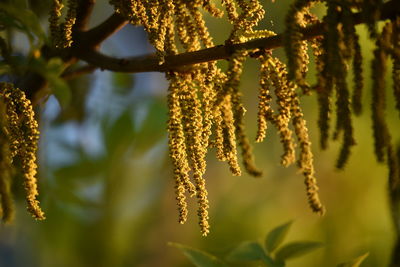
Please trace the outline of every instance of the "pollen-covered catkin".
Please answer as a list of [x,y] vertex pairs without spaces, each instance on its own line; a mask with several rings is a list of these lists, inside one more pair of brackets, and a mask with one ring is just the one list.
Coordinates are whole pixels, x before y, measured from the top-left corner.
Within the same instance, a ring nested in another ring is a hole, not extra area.
[[34,218],[41,220],[45,218],[44,214],[39,205],[37,198],[38,195],[36,173],[37,175],[36,154],[38,145],[39,133],[38,126],[30,100],[26,98],[25,93],[11,84],[7,83],[0,83],[1,92],[0,93],[3,100],[6,106],[6,126],[8,138],[10,143],[10,155],[12,160],[16,155],[20,157],[22,164],[22,171],[24,178],[24,185],[26,193],[27,208]]
[[289,85],[290,85],[286,79],[286,69],[284,65],[276,58],[270,57],[268,61],[269,63],[269,70],[272,83],[275,89],[274,91],[276,98],[276,103],[278,107],[278,112],[274,117],[272,121],[277,129],[280,137],[280,140],[283,146],[284,153],[281,157],[281,164],[286,167],[290,165],[295,162],[295,144],[292,135],[292,131],[289,127],[290,120],[291,116],[291,95],[290,91],[292,90]]
[[62,15],[62,10],[64,6],[61,0],[52,0],[52,7],[50,11],[49,22],[51,40],[55,48],[66,48],[71,47],[73,42],[72,31],[76,21],[78,4],[77,0],[68,0],[67,5],[68,9],[64,21],[60,24],[60,19]]
[[[270,56],[267,61],[273,85],[276,89],[276,93],[280,115],[276,115],[272,121],[280,134],[285,152],[281,161],[282,165],[286,166],[295,160],[294,150],[295,146],[294,142],[291,137],[291,133],[287,137],[288,126],[286,120],[291,121],[298,141],[300,153],[297,164],[305,179],[304,180],[306,187],[309,205],[313,211],[322,215],[325,210],[319,199],[318,192],[318,188],[314,174],[313,157],[311,149],[311,143],[309,139],[307,126],[306,125],[300,105],[300,101],[296,91],[298,88],[295,83],[288,80],[288,74],[285,65],[276,58]],[[282,102],[285,102],[285,110],[282,109]],[[281,116],[283,112],[286,116]],[[282,120],[285,120],[284,124]]]
[[[6,223],[12,221],[14,214],[14,205],[12,197],[11,186],[13,170],[11,155],[10,150],[10,146],[6,127],[7,123],[5,116],[1,116],[0,119],[0,175],[0,199],[1,209],[0,216],[2,221]],[[0,113],[5,115],[6,108],[5,103],[0,99]]]
[[63,31],[63,46],[65,47],[69,47],[71,46],[73,42],[72,35],[72,29],[76,21],[78,2],[77,4],[77,0],[68,0],[68,9],[62,31]]
[[225,93],[231,95],[230,99],[233,110],[233,122],[235,129],[235,134],[240,148],[242,152],[242,159],[245,169],[249,174],[253,176],[258,177],[262,175],[262,173],[255,165],[251,146],[247,136],[245,133],[244,121],[243,121],[245,110],[241,100],[241,93],[239,92],[239,88],[240,78],[242,73],[244,60],[246,59],[247,52],[239,51],[234,54],[230,60],[230,64],[228,68],[227,75],[227,80],[224,86]]
[[256,142],[261,142],[265,139],[267,127],[267,123],[272,120],[273,112],[271,107],[271,103],[272,97],[270,92],[272,85],[271,81],[269,63],[268,64],[270,55],[266,54],[269,52],[265,52],[257,58],[260,62],[260,78],[259,95],[258,112],[257,119],[258,123],[258,127],[256,139]]
[[61,11],[63,7],[62,1],[58,0],[53,0],[51,10],[50,9],[49,23],[51,39],[55,47],[58,47],[59,45],[62,41],[61,31],[59,23],[60,18],[62,14]]

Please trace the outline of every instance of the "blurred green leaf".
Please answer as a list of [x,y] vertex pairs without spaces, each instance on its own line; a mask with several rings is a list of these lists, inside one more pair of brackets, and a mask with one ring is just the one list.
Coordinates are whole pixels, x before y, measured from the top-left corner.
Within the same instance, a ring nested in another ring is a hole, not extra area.
[[180,244],[176,243],[171,243],[171,242],[167,245],[175,247],[181,250],[184,254],[195,266],[200,267],[227,267],[227,265],[219,259],[216,257],[206,252]]
[[108,153],[108,154],[112,155],[114,150],[118,148],[118,144],[122,144],[125,146],[127,142],[132,142],[134,139],[134,122],[132,118],[130,109],[127,109],[114,121],[112,125],[107,127],[104,132],[105,132],[105,143]]
[[297,241],[299,242],[295,242],[289,243],[285,245],[277,251],[275,258],[279,261],[283,261],[301,256],[302,256],[315,250],[323,246],[323,244],[319,242],[309,241]]
[[72,99],[71,95],[71,91],[68,85],[65,80],[60,77],[60,74],[65,70],[65,65],[60,58],[52,58],[47,62],[40,58],[32,59],[32,60],[29,64],[29,68],[34,71],[44,76],[49,83],[49,86],[52,92],[58,101],[61,107],[64,108],[68,106]]
[[[0,10],[4,11],[0,17],[1,21],[7,25],[16,27],[21,30],[26,32],[32,43],[33,39],[33,35],[37,37],[40,44],[45,40],[45,34],[40,24],[39,18],[30,10],[25,8],[21,8],[14,4],[0,3]],[[20,24],[16,23],[15,20],[21,23]]]
[[273,266],[273,261],[270,257],[266,255],[264,250],[261,245],[257,242],[248,241],[240,244],[228,254],[227,259],[228,260],[233,262],[234,261],[252,261],[261,260],[269,266]]
[[70,103],[72,98],[70,89],[67,83],[62,79],[59,76],[55,75],[48,74],[46,77],[48,81],[54,95],[60,104],[61,107],[63,108],[67,107]]
[[269,232],[266,237],[265,242],[265,246],[268,252],[272,252],[282,243],[286,236],[293,222],[294,221],[290,221],[288,222],[278,226]]
[[162,138],[166,136],[167,132],[166,129],[167,113],[168,113],[166,105],[164,101],[160,100],[151,101],[147,108],[148,112],[143,119],[141,124],[136,128],[135,144],[135,148],[139,151],[146,151],[155,144]]
[[11,67],[7,64],[2,62],[0,62],[0,75],[2,75],[10,73],[12,71]]
[[342,263],[337,266],[339,267],[359,267],[364,260],[368,257],[369,253],[369,252],[366,253],[348,262]]
[[134,84],[134,76],[133,74],[125,73],[121,73],[115,72],[117,73],[113,73],[113,85],[115,85],[114,93],[115,92],[119,94],[125,94],[129,92],[133,88]]
[[95,177],[105,172],[104,168],[108,165],[108,161],[104,159],[95,160],[91,160],[87,158],[81,158],[78,162],[72,165],[65,166],[58,168],[55,172],[56,177],[63,177],[62,182],[66,183],[72,180],[81,179],[84,177],[86,181],[91,177]]

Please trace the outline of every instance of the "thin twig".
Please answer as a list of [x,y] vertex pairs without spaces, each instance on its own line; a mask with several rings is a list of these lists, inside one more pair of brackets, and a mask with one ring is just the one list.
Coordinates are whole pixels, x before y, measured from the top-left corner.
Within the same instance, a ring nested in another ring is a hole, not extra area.
[[67,70],[63,73],[62,72],[61,78],[62,78],[66,80],[70,80],[78,77],[84,75],[89,74],[93,72],[99,67],[91,65],[90,65],[86,65],[75,69]]

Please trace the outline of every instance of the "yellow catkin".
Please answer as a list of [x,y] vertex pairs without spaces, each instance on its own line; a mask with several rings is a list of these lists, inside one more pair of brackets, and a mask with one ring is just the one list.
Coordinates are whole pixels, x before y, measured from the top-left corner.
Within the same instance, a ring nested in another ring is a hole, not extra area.
[[238,12],[237,14],[236,6],[233,0],[222,0],[222,5],[225,6],[226,11],[228,19],[232,25],[233,24],[236,22],[236,21],[238,17]]
[[300,148],[300,156],[298,161],[298,165],[303,174],[305,178],[304,182],[306,186],[306,190],[309,204],[312,211],[322,215],[325,213],[325,209],[321,202],[319,198],[318,191],[317,181],[315,177],[315,172],[313,164],[313,155],[311,149],[311,143],[309,139],[308,132],[305,121],[303,117],[303,114],[300,108],[298,98],[294,93],[293,98],[293,123],[294,127],[298,140]]
[[286,54],[288,58],[289,74],[289,79],[294,80],[301,86],[307,86],[304,77],[307,70],[308,60],[307,47],[307,43],[304,41],[302,41],[303,35],[300,31],[302,27],[306,26],[307,22],[305,18],[309,13],[308,10],[313,2],[317,2],[318,1],[302,0],[297,0],[291,5],[289,10],[286,16],[285,21],[286,28],[284,41]]
[[203,133],[202,131],[203,147],[206,149],[210,146],[210,137],[212,133],[212,129],[214,118],[213,110],[214,100],[217,93],[215,89],[217,84],[216,77],[218,70],[215,62],[208,62],[207,65],[207,70],[204,75],[203,80],[204,80],[202,84],[200,84],[200,88],[202,95],[203,120]]
[[242,152],[242,158],[243,164],[247,172],[251,175],[257,177],[262,175],[262,172],[255,167],[253,155],[251,149],[250,143],[245,133],[244,124],[243,120],[245,112],[241,99],[241,94],[239,91],[239,83],[243,68],[243,63],[248,52],[240,51],[234,54],[230,60],[230,63],[227,74],[227,80],[224,86],[226,93],[231,95],[231,99],[233,110],[233,123],[235,128],[235,132],[237,140]]
[[244,36],[252,33],[253,31],[253,27],[257,26],[260,21],[264,17],[265,11],[261,5],[258,0],[252,0],[248,1],[240,0],[236,0],[237,5],[241,10],[240,14],[236,13],[236,7],[234,3],[229,1],[222,1],[226,6],[228,17],[233,26],[229,39],[228,39],[230,43],[240,43],[249,40]]
[[281,157],[281,164],[284,166],[288,166],[295,162],[295,144],[293,140],[292,133],[289,126],[291,115],[290,103],[291,99],[290,91],[291,89],[287,80],[283,79],[286,72],[284,65],[277,59],[271,57],[268,62],[269,64],[269,70],[272,83],[275,88],[275,92],[278,109],[278,114],[275,115],[273,121],[279,133],[281,142],[283,146],[284,153]]
[[187,214],[188,214],[185,194],[185,190],[188,191],[191,195],[195,195],[196,193],[195,187],[190,180],[189,175],[190,167],[187,159],[185,139],[182,122],[182,113],[179,101],[179,82],[173,73],[170,78],[170,83],[168,95],[169,118],[168,122],[169,144],[169,152],[174,168],[174,180],[175,180],[179,214],[179,222],[184,223],[187,219]]
[[194,51],[200,49],[200,45],[198,37],[194,23],[191,18],[185,4],[180,0],[175,6],[176,21],[177,25],[176,24],[178,36],[183,46],[186,51]]
[[51,39],[55,47],[58,47],[61,42],[62,42],[61,29],[59,24],[59,20],[61,16],[61,11],[63,7],[62,1],[58,0],[53,0],[51,10],[50,9],[49,23]]
[[212,144],[216,149],[216,156],[218,160],[222,161],[226,161],[227,159],[225,155],[224,148],[225,147],[224,143],[224,139],[226,135],[226,131],[224,115],[227,112],[224,112],[225,108],[230,111],[230,108],[226,106],[229,105],[230,100],[228,101],[224,99],[224,95],[223,85],[226,80],[226,75],[220,72],[215,78],[214,90],[216,94],[215,99],[216,97],[215,103],[213,103],[212,108],[213,124],[215,125],[214,134],[214,139]]
[[300,105],[300,102],[296,92],[297,87],[296,87],[295,83],[288,81],[288,75],[285,66],[277,58],[272,58],[275,68],[279,71],[282,83],[286,83],[287,87],[286,92],[289,99],[288,105],[290,108],[294,130],[298,140],[300,151],[299,160],[298,158],[297,164],[302,173],[305,178],[304,182],[306,186],[307,195],[309,204],[312,210],[320,215],[324,214],[325,210],[319,199],[318,190],[313,163],[313,155],[311,149],[311,143],[309,139],[307,128]]
[[[1,219],[2,217],[3,222],[7,223],[13,220],[14,214],[14,206],[11,189],[11,178],[13,170],[12,161],[10,152],[9,141],[7,132],[6,127],[7,124],[5,116],[1,116],[0,121],[1,130],[0,131],[0,187]],[[0,113],[5,114],[6,110],[5,103],[0,99]]]
[[71,47],[71,46],[73,42],[72,33],[72,29],[76,21],[78,2],[77,4],[77,0],[68,0],[68,9],[63,27],[63,47]]
[[201,110],[201,105],[199,100],[196,86],[192,82],[190,77],[185,77],[180,79],[185,82],[183,82],[179,89],[180,93],[179,94],[180,105],[182,112],[182,123],[185,136],[185,140],[187,152],[190,162],[191,168],[193,172],[193,180],[195,181],[196,189],[196,194],[199,206],[198,210],[199,222],[202,234],[207,235],[209,231],[208,218],[208,206],[207,191],[205,187],[205,180],[203,177],[206,167],[205,158],[206,150],[203,146],[202,134],[203,126]]
[[222,122],[222,143],[221,148],[222,146],[223,157],[228,163],[230,167],[230,170],[234,176],[241,176],[241,171],[240,167],[238,163],[237,154],[237,144],[235,132],[234,115],[232,109],[231,95],[226,95],[223,100],[221,104]]
[[311,149],[311,143],[309,139],[308,132],[304,118],[299,104],[299,100],[296,94],[293,92],[292,99],[293,124],[300,148],[300,154],[298,162],[298,165],[303,174],[305,178],[304,182],[306,186],[306,190],[309,204],[311,209],[315,212],[321,215],[325,214],[325,209],[322,204],[319,198],[318,191],[317,181],[315,177],[315,173],[313,163],[313,155]]
[[65,18],[64,22],[62,23],[59,22],[62,14],[62,10],[64,6],[60,0],[53,0],[52,7],[50,11],[49,22],[50,32],[53,45],[57,48],[67,48],[72,46],[73,40],[72,33],[73,27],[76,21],[77,11],[78,5],[77,0],[68,0],[67,6],[68,8]]
[[266,53],[257,58],[259,59],[261,65],[260,68],[260,81],[259,94],[258,113],[257,118],[258,124],[258,128],[256,138],[256,142],[261,142],[265,139],[267,127],[267,122],[272,120],[273,112],[270,105],[272,98],[270,92],[270,88],[272,87],[271,78],[269,72],[269,62],[268,64],[269,55]]
[[205,22],[202,14],[198,9],[192,8],[191,7],[190,12],[193,18],[199,37],[201,40],[205,48],[208,48],[214,46],[211,35],[210,34],[205,24]]
[[14,87],[10,84],[1,83],[2,90],[1,94],[6,104],[6,110],[7,130],[9,134],[11,154],[11,158],[17,155],[21,158],[22,164],[22,170],[24,178],[24,184],[26,193],[27,207],[28,211],[37,219],[41,220],[45,218],[44,214],[39,205],[39,201],[36,199],[38,195],[36,173],[37,175],[36,152],[38,144],[39,135],[38,124],[34,117],[34,112],[30,100],[26,98],[24,92]]
[[204,9],[213,16],[217,18],[222,18],[222,17],[224,14],[224,12],[216,7],[211,1],[212,0],[205,0],[203,4]]

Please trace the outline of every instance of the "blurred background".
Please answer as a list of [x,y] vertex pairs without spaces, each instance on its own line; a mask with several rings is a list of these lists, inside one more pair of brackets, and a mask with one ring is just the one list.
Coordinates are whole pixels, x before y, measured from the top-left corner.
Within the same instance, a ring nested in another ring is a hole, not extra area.
[[[209,152],[206,176],[210,202],[210,216],[211,232],[208,237],[201,237],[197,221],[195,200],[191,199],[188,222],[180,226],[175,200],[171,163],[168,156],[166,122],[167,118],[166,94],[168,85],[162,73],[122,74],[99,70],[68,82],[72,100],[61,108],[56,98],[52,97],[36,111],[40,114],[41,134],[39,161],[40,199],[47,216],[45,221],[35,222],[26,211],[21,181],[14,182],[18,209],[15,221],[10,225],[0,225],[0,266],[60,267],[67,266],[193,266],[177,248],[168,246],[168,242],[175,242],[198,248],[223,258],[237,244],[246,240],[262,240],[266,233],[274,227],[290,220],[295,220],[287,240],[310,240],[323,242],[325,246],[312,254],[290,261],[287,266],[332,266],[365,253],[370,253],[363,266],[384,266],[388,264],[394,239],[387,197],[387,166],[377,164],[374,157],[370,115],[370,79],[366,78],[363,99],[364,111],[362,116],[353,118],[357,144],[352,151],[352,155],[344,171],[337,171],[334,167],[340,144],[332,141],[327,152],[319,149],[317,122],[318,113],[316,95],[303,96],[301,100],[313,145],[315,164],[321,197],[328,211],[322,218],[312,213],[308,207],[303,179],[295,166],[284,168],[279,163],[282,149],[275,130],[270,126],[265,142],[253,145],[257,164],[266,174],[259,180],[248,176],[233,177],[225,163],[218,162],[213,151]],[[152,53],[154,49],[147,43],[144,29],[128,25],[103,44],[102,51],[108,54],[121,57]],[[258,84],[258,63],[250,58],[246,64],[241,86],[247,111],[245,121],[250,139],[255,140]],[[283,23],[289,1],[280,0],[275,3],[263,1],[267,13],[261,27],[281,33],[284,29]],[[230,26],[225,21],[207,17],[208,25],[217,45],[223,43],[229,34]],[[399,125],[391,95],[391,80],[388,75],[387,116],[395,141],[399,140]],[[373,44],[368,40],[365,27],[358,26],[364,56],[365,77],[369,77]],[[90,25],[95,25],[107,18],[114,10],[105,1],[98,1]],[[42,25],[46,30],[49,1],[31,1],[31,9],[42,18]],[[14,53],[27,53],[29,45],[24,33],[14,32]],[[274,54],[285,61],[282,49],[277,49]],[[309,77],[311,84],[315,79],[312,65]],[[315,11],[323,15],[323,6]]]

